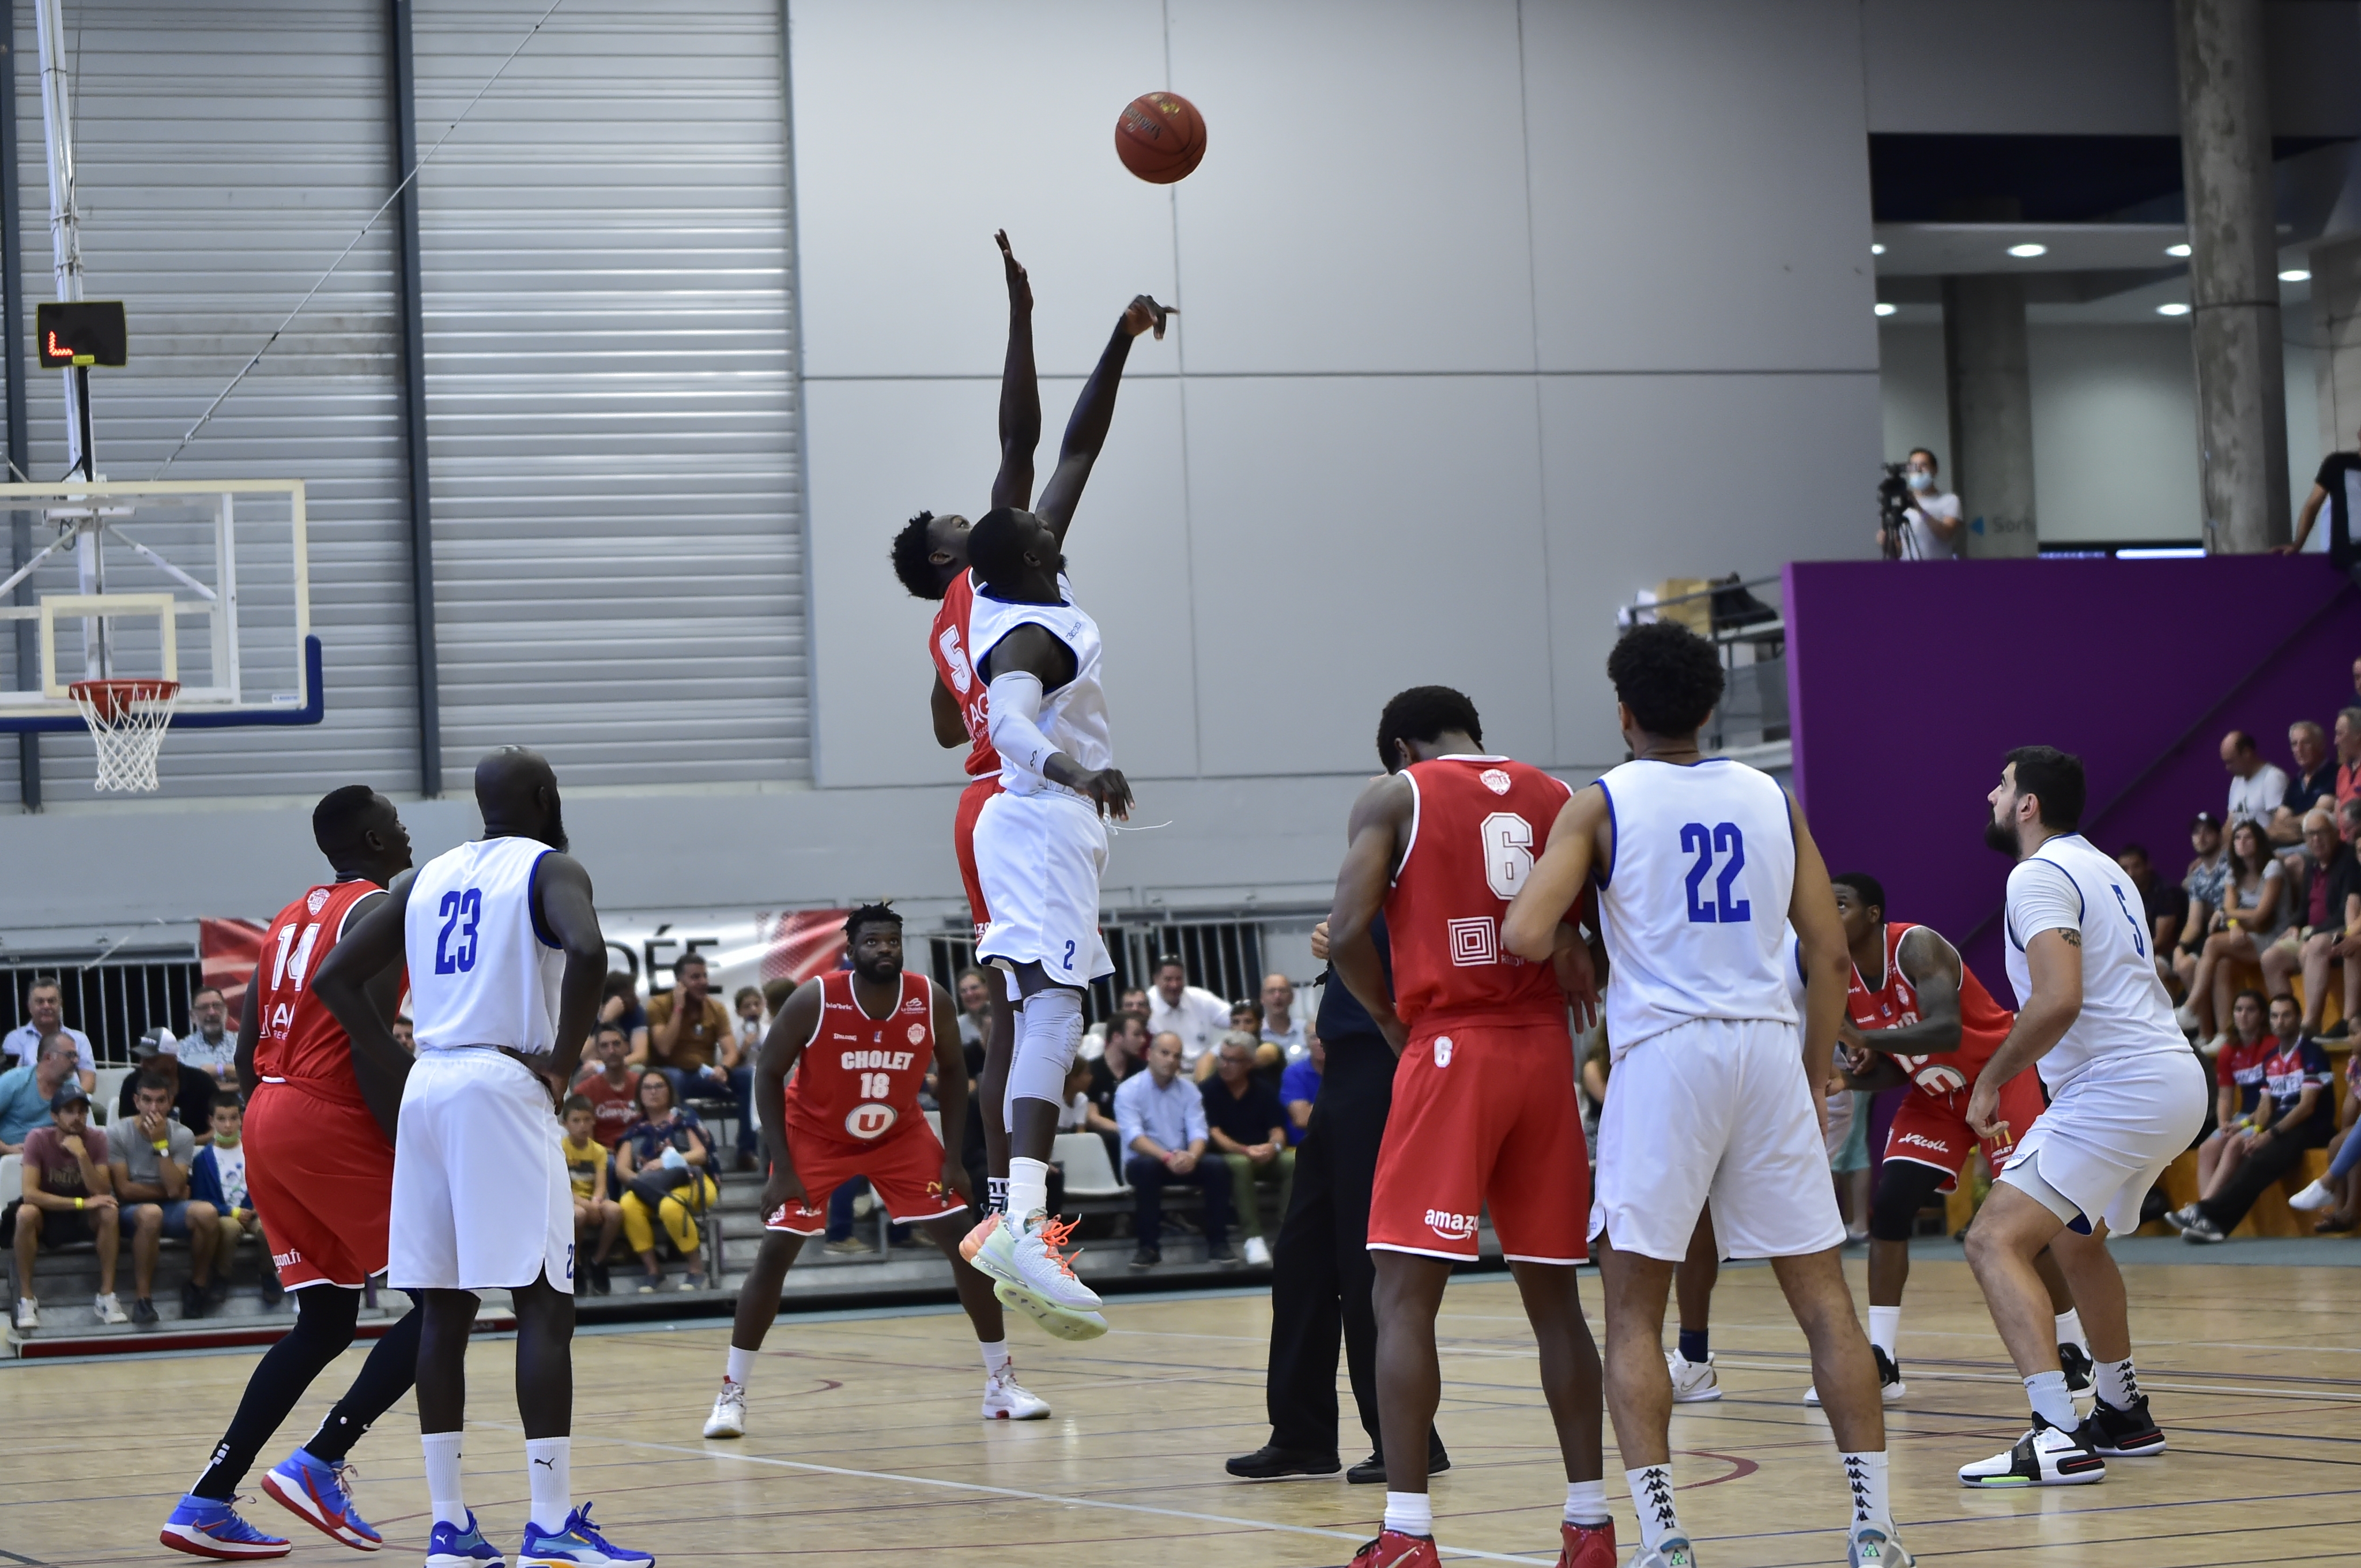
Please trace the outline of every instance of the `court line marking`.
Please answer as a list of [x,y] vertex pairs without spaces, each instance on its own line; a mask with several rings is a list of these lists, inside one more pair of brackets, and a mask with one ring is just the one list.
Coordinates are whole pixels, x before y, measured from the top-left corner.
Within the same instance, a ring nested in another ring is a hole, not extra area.
[[[1348,1541],[1359,1546],[1368,1538],[1363,1534],[1240,1517],[1081,1497],[1065,1496],[976,1483],[815,1464],[743,1453],[730,1453],[596,1434],[576,1434],[613,1445],[723,1462],[736,1461],[840,1477],[875,1480],[1059,1505],[1179,1519]],[[1519,1564],[1547,1564],[1552,1558],[1509,1554],[1446,1544],[1437,1541],[1437,1550],[1444,1554]],[[521,1424],[470,1420],[468,1426],[522,1433]]]

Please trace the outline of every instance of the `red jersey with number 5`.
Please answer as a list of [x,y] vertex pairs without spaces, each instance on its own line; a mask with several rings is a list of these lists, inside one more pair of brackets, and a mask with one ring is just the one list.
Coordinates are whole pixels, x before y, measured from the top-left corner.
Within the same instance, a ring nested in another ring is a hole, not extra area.
[[[1962,959],[1960,1006],[1962,1032],[1960,1046],[1952,1052],[1894,1058],[1915,1091],[1946,1108],[1963,1114],[1975,1081],[2013,1027],[2014,1014],[2000,1006]],[[1916,992],[1898,964],[1898,949],[1904,936],[1918,927],[1906,923],[1889,923],[1885,929],[1884,972],[1883,985],[1872,991],[1855,968],[1848,992],[1848,1014],[1854,1025],[1864,1032],[1906,1025],[1921,1020]]]
[[1408,1025],[1477,1014],[1493,1022],[1564,1022],[1567,1007],[1550,964],[1526,962],[1500,945],[1500,924],[1510,901],[1524,884],[1553,823],[1571,794],[1568,785],[1533,767],[1503,758],[1453,756],[1415,763],[1404,771],[1416,799],[1406,849],[1386,901],[1397,1011]]
[[910,1121],[923,1118],[917,1097],[935,1054],[932,985],[923,974],[903,971],[898,1002],[884,1017],[872,1017],[854,996],[852,972],[840,970],[821,976],[821,1016],[816,1033],[801,1053],[785,1090],[786,1125],[797,1134],[843,1142],[868,1143]]
[[353,1073],[347,1033],[306,986],[342,935],[355,905],[382,889],[373,883],[358,878],[314,887],[281,910],[268,927],[262,943],[258,994],[250,992],[246,1005],[259,1008],[256,1068],[260,1076],[302,1083],[319,1092],[361,1103],[360,1089]]
[[961,571],[950,582],[933,620],[929,651],[943,685],[955,696],[972,744],[962,766],[970,777],[991,777],[1001,772],[1001,761],[989,737],[986,688],[973,665],[968,640],[974,594],[972,573]]

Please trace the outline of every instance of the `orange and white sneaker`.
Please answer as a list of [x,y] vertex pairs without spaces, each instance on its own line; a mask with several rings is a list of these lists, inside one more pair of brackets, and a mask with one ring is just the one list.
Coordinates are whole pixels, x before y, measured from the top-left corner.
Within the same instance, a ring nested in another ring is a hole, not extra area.
[[1384,1529],[1378,1537],[1364,1545],[1351,1561],[1350,1568],[1441,1568],[1441,1561],[1434,1540],[1430,1536],[1415,1536]]
[[1097,1313],[1103,1302],[1074,1273],[1070,1256],[1061,1251],[1074,1229],[1073,1223],[1038,1214],[1019,1227],[1010,1223],[995,1226],[978,1246],[970,1260],[977,1269],[1069,1312]]
[[1600,1524],[1586,1526],[1562,1520],[1562,1551],[1557,1568],[1616,1568],[1616,1547],[1612,1519]]
[[961,1257],[972,1264],[975,1263],[979,1252],[999,1227],[1003,1216],[995,1211],[987,1210],[981,1220],[960,1243]]

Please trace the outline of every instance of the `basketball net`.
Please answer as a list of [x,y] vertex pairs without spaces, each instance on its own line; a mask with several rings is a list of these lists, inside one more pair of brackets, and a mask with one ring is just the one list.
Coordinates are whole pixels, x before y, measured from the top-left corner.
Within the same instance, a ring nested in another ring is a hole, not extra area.
[[69,689],[93,738],[96,761],[95,790],[134,793],[153,792],[159,788],[157,764],[162,740],[174,711],[181,686],[175,680],[135,679],[72,682]]

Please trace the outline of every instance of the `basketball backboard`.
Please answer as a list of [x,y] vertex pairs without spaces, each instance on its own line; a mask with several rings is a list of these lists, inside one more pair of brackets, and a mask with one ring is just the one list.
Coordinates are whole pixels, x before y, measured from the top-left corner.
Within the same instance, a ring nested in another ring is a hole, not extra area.
[[[27,658],[16,657],[25,640],[0,635],[0,730],[77,731],[85,724],[68,686],[83,680],[159,678],[181,683],[174,729],[318,723],[324,714],[320,646],[311,629],[304,484],[295,479],[120,482],[69,479],[54,484],[0,483],[0,517],[30,514],[33,558],[0,577],[0,624],[34,630]],[[30,588],[31,604],[15,602],[18,585]]]

